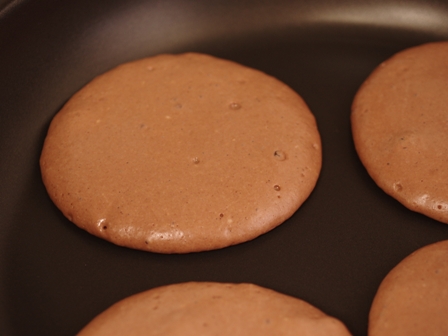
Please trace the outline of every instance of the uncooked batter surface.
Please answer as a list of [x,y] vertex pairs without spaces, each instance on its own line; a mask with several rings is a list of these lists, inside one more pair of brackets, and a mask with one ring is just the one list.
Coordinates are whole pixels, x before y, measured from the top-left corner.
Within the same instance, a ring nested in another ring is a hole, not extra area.
[[448,335],[448,241],[443,241],[421,248],[403,260],[388,274],[381,284],[373,302],[369,317],[369,336],[418,336],[435,335],[439,336]]
[[321,143],[314,117],[302,99],[286,85],[263,73],[232,62],[200,54],[189,53],[180,55],[161,55],[124,64],[96,78],[73,96],[54,118],[50,126],[40,160],[43,181],[52,200],[69,220],[92,234],[122,246],[163,253],[183,253],[221,248],[252,239],[272,229],[287,219],[302,205],[314,188],[321,168]]
[[402,51],[380,65],[363,84],[355,98],[352,110],[352,128],[356,149],[369,174],[382,189],[410,209],[424,214],[441,222],[448,223],[448,42],[440,42],[427,44]]
[[173,336],[180,335],[184,336],[195,335],[230,335],[234,336],[265,335],[349,336],[350,334],[344,325],[338,320],[325,314],[307,302],[252,284],[198,283],[193,282],[172,285],[156,288],[127,298],[115,304],[94,319],[80,332],[79,336],[100,335],[166,335]]

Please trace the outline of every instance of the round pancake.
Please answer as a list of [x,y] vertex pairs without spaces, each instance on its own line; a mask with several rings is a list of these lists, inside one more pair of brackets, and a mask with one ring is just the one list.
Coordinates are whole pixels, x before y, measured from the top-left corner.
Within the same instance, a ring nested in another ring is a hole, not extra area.
[[221,248],[252,239],[272,229],[290,217],[309,196],[316,184],[321,166],[321,142],[314,117],[300,96],[283,83],[259,71],[228,61],[201,54],[190,53],[179,55],[161,55],[124,64],[96,78],[73,96],[51,122],[40,159],[43,181],[52,200],[69,220],[92,234],[122,246],[162,253],[183,253]]
[[399,263],[386,277],[381,284],[374,299],[369,316],[369,336],[404,335],[408,336],[417,335],[448,335],[448,241],[442,241],[419,249]]
[[127,298],[115,304],[99,315],[86,326],[78,335],[82,336],[95,335],[184,335],[292,335],[350,335],[345,326],[338,320],[323,313],[323,312],[302,300],[251,284],[200,283],[193,282],[166,286],[150,290]]
[[380,65],[367,79],[357,93],[353,103],[351,116],[353,136],[356,149],[362,162],[373,179],[383,190],[411,210],[422,213],[441,222],[448,223],[448,56],[448,41],[427,44],[402,51]]

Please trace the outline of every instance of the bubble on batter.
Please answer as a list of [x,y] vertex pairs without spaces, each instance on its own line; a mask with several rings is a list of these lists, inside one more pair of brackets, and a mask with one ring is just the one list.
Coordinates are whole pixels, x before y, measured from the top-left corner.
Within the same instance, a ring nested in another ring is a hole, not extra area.
[[233,110],[237,110],[241,108],[241,105],[239,103],[233,102],[229,104],[229,108]]
[[107,223],[105,218],[101,218],[103,219],[99,219],[96,224],[99,229],[102,230],[106,230],[107,228]]
[[414,198],[413,203],[419,206],[423,206],[427,203],[429,199],[429,195],[425,194],[418,196]]
[[438,210],[445,211],[448,209],[448,204],[444,202],[438,202],[436,206],[434,207]]
[[401,192],[403,189],[403,187],[401,183],[399,182],[397,182],[393,184],[393,189],[398,192]]
[[194,157],[193,159],[192,157],[192,162],[195,164],[199,164],[200,163],[200,159],[198,157]]
[[286,155],[285,152],[284,152],[280,150],[276,150],[274,153],[274,158],[278,160],[279,161],[284,161],[286,159]]
[[281,190],[281,187],[278,185],[274,185],[274,190],[279,191]]

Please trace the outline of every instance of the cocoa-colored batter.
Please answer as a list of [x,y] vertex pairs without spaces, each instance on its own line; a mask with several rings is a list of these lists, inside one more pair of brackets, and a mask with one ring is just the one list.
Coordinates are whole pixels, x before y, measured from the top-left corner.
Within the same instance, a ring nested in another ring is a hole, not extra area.
[[410,209],[424,214],[441,222],[448,223],[448,45],[447,41],[427,44],[402,51],[383,63],[372,73],[359,90],[353,103],[351,120],[354,140],[357,152],[370,175],[383,190]]
[[180,335],[184,336],[195,335],[230,335],[235,336],[260,335],[271,335],[346,336],[350,335],[345,326],[338,320],[325,314],[321,311],[304,301],[264,288],[251,284],[197,283],[193,282],[166,286],[150,290],[127,298],[117,303],[95,318],[80,332],[79,336],[94,335],[98,336],[105,335],[109,336],[118,335],[164,335],[171,336]]
[[386,277],[381,284],[374,299],[369,316],[369,336],[407,336],[448,335],[448,241],[442,241],[427,246],[418,250],[399,263]]
[[88,232],[122,246],[163,253],[182,253],[220,248],[250,240],[272,229],[290,217],[308,197],[316,184],[321,166],[321,143],[314,117],[302,99],[286,85],[263,73],[232,62],[200,54],[190,53],[179,55],[162,55],[122,65],[96,78],[73,96],[54,118],[50,126],[40,160],[43,181],[51,198],[68,219]]

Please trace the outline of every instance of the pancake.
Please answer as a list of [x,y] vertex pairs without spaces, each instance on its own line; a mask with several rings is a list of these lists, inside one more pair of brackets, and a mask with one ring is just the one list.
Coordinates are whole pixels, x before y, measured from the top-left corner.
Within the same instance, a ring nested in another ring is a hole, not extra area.
[[269,231],[289,218],[306,200],[315,186],[321,169],[321,143],[315,119],[303,99],[285,84],[266,74],[232,62],[201,54],[189,53],[178,55],[161,55],[131,62],[117,67],[94,79],[71,98],[51,122],[40,159],[42,178],[51,199],[69,220],[90,233],[121,246],[162,253],[184,253],[216,249],[247,241]]
[[159,287],[127,298],[113,305],[90,322],[77,336],[99,335],[215,335],[310,335],[350,335],[345,326],[338,320],[325,314],[321,311],[304,301],[252,284],[228,284],[222,283],[192,282]]
[[357,93],[353,103],[351,117],[353,136],[356,149],[363,164],[377,185],[408,208],[444,223],[448,223],[448,61],[448,42],[437,42],[414,47],[398,53],[380,65],[367,79]]
[[425,335],[448,335],[448,241],[442,241],[419,249],[399,263],[386,277],[381,284],[374,299],[369,316],[369,336],[379,335],[384,336],[392,335],[396,336],[403,335],[410,336]]

